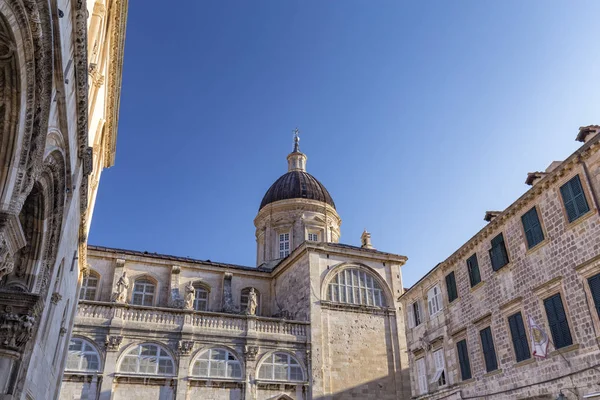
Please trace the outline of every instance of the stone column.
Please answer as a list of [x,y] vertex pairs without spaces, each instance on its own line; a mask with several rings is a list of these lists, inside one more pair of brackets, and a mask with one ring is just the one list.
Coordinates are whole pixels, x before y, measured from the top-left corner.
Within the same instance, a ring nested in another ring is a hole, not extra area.
[[170,291],[169,306],[175,308],[183,308],[183,300],[180,293],[180,271],[181,273],[180,267],[176,266],[172,266],[171,272],[170,283]]
[[109,335],[106,339],[105,344],[106,350],[106,354],[103,377],[99,396],[99,400],[111,400],[113,397],[113,386],[114,376],[116,371],[117,361],[119,354],[119,350],[123,337],[115,335]]
[[246,371],[244,388],[243,399],[246,400],[256,400],[256,360],[259,349],[258,345],[252,344],[248,344],[244,346],[244,355],[245,371]]
[[224,273],[223,288],[223,312],[234,312],[234,307],[232,291],[232,274],[228,272]]

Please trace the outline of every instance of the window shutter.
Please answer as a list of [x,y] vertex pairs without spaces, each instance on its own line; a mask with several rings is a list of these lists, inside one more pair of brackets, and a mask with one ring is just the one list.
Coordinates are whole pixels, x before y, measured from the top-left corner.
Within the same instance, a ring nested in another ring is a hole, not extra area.
[[509,325],[517,362],[519,362],[530,358],[529,347],[521,313],[520,312],[509,317]]
[[555,348],[558,349],[572,344],[572,339],[562,301],[560,294],[557,294],[543,301],[544,303],[550,329],[554,343]]
[[413,328],[415,325],[413,308],[413,304],[411,304],[408,306],[407,315],[408,313],[407,319],[408,317],[408,326],[409,328]]
[[457,347],[459,362],[461,373],[461,380],[465,380],[472,378],[470,364],[468,353],[467,344],[465,338],[457,343]]
[[455,276],[454,271],[453,271],[445,277],[447,289],[448,299],[449,302],[453,302],[458,296],[457,297],[457,292]]
[[497,369],[497,361],[491,331],[489,327],[481,331],[480,330],[480,335],[484,354],[484,358],[486,366],[486,371],[489,372],[493,371]]
[[600,317],[600,274],[598,274],[588,279],[588,282],[594,303],[599,317]]
[[478,263],[477,256],[478,255],[474,254],[468,259],[467,260],[467,264],[469,275],[470,283],[471,287],[475,286],[477,284],[481,281],[480,273]]

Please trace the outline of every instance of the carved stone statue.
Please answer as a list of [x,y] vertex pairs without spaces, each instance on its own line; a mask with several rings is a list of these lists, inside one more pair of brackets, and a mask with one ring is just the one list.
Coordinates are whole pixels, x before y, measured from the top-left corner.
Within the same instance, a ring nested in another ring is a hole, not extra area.
[[249,315],[256,315],[256,311],[258,304],[257,296],[254,290],[254,288],[251,288],[248,296],[248,300],[246,313]]
[[195,289],[191,281],[185,286],[184,308],[188,310],[190,310],[194,309]]
[[127,278],[126,271],[124,271],[122,276],[119,279],[116,285],[115,291],[113,294],[113,301],[119,303],[126,303],[127,291],[130,285],[129,278]]
[[14,267],[14,262],[13,257],[10,253],[6,246],[2,242],[3,246],[0,249],[0,280],[5,276],[9,274],[13,271]]

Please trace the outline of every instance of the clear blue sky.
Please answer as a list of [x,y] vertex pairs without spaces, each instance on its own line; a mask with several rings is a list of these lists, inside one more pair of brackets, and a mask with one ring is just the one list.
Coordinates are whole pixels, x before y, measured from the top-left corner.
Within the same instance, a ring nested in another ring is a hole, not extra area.
[[182,1],[172,5],[154,0],[130,1],[126,43],[116,165],[103,173],[89,243],[248,265],[255,265],[254,218],[266,189],[286,170],[286,156],[292,149],[292,129],[297,126],[302,132],[301,148],[308,156],[307,170],[324,183],[332,195],[342,220],[342,242],[359,246],[362,229],[370,230],[376,249],[406,255],[410,259],[403,271],[404,285],[408,287],[482,228],[485,210],[502,210],[528,189],[524,182],[527,172],[544,169],[551,161],[564,159],[579,146],[574,140],[579,126],[600,123],[600,43],[596,23],[600,14],[600,2],[498,1],[425,2],[379,1]]

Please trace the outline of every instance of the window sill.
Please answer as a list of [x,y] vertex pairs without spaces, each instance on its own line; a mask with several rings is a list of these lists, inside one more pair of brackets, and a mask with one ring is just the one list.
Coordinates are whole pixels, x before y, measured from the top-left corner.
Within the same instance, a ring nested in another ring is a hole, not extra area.
[[536,362],[536,358],[535,357],[531,357],[528,359],[526,359],[515,364],[514,367],[516,368],[531,364]]
[[548,356],[552,357],[556,355],[567,353],[573,351],[578,350],[580,346],[577,342],[576,344],[574,344],[557,349],[548,354],[550,355]]
[[494,275],[499,275],[507,272],[512,270],[514,264],[511,262],[509,262],[509,263],[503,266],[496,270],[491,270],[496,274]]
[[468,378],[470,379],[460,381],[459,384],[460,385],[466,385],[474,382],[477,380],[474,378]]
[[500,374],[502,374],[503,370],[499,368],[493,371],[489,372],[488,372],[482,376],[485,378],[493,376]]
[[571,222],[568,221],[568,217],[565,215],[566,220],[567,224],[565,228],[565,230],[569,230],[574,228],[596,214],[596,210],[594,209],[590,209],[587,213],[580,216],[575,220]]
[[478,283],[470,288],[471,293],[472,292],[474,292],[478,289],[484,286],[485,284],[485,280],[484,282],[483,280]]
[[320,304],[323,309],[337,310],[353,312],[362,313],[374,314],[389,315],[394,315],[396,310],[393,308],[372,306],[351,304],[345,303],[340,303],[321,300]]
[[[527,249],[525,254],[526,256],[536,252],[538,250],[546,245],[549,241],[550,240],[546,237],[545,239],[538,243],[534,246],[528,249]],[[525,242],[527,246],[527,242],[525,238]]]

